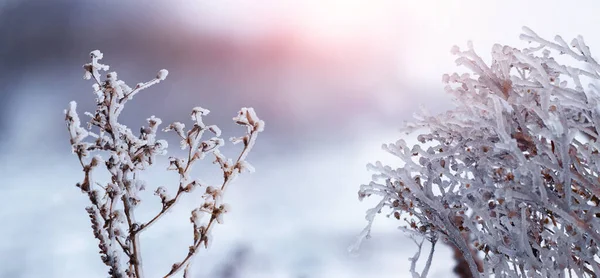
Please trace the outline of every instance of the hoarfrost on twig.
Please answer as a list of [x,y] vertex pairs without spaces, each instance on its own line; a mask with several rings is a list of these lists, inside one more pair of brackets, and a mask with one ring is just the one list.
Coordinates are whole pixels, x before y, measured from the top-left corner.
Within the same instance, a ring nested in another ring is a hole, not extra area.
[[[211,231],[215,223],[223,223],[224,214],[230,211],[229,205],[223,202],[223,193],[226,187],[243,171],[253,172],[254,168],[245,160],[254,144],[258,134],[264,130],[264,122],[259,119],[252,108],[242,108],[234,119],[235,123],[245,126],[247,132],[243,137],[244,147],[235,162],[222,155],[218,149],[224,145],[220,129],[214,125],[205,126],[202,117],[207,115],[209,110],[198,107],[193,108],[191,117],[194,122],[190,130],[185,130],[185,125],[177,122],[171,124],[163,131],[174,131],[181,139],[182,149],[188,149],[188,158],[179,158],[171,157],[168,170],[175,170],[179,176],[179,185],[176,191],[170,194],[164,186],[158,186],[155,191],[162,204],[162,209],[152,218],[144,222],[137,221],[135,217],[135,209],[142,200],[138,193],[149,185],[140,178],[140,173],[147,170],[155,161],[157,156],[166,155],[168,145],[167,141],[155,137],[162,120],[152,115],[147,120],[148,126],[140,128],[139,135],[135,135],[131,129],[119,123],[118,118],[128,100],[132,99],[137,93],[166,79],[168,71],[163,69],[159,71],[154,79],[131,88],[119,79],[116,72],[109,72],[103,80],[100,71],[107,71],[109,67],[98,62],[104,55],[96,49],[89,54],[93,62],[84,65],[84,79],[94,79],[93,89],[96,99],[96,109],[94,113],[85,112],[90,118],[87,129],[81,127],[81,122],[76,110],[77,105],[73,100],[65,112],[72,150],[78,157],[84,172],[84,180],[76,184],[89,198],[92,205],[87,208],[95,237],[100,241],[99,246],[102,260],[109,268],[109,276],[144,278],[139,234],[156,222],[173,207],[184,193],[191,193],[195,187],[205,187],[207,191],[196,208],[192,210],[193,243],[181,262],[174,264],[165,277],[170,277],[184,269],[185,276],[189,276],[192,260],[201,245],[209,247]],[[215,187],[207,186],[198,179],[193,179],[189,176],[193,165],[196,161],[212,155],[223,172],[223,183]],[[93,173],[106,165],[105,170],[111,175],[111,179],[105,182],[95,181]],[[215,136],[207,140],[201,141],[205,130],[209,130]],[[105,154],[106,162],[98,154],[89,159],[91,152]],[[84,140],[89,137],[94,138],[89,143]],[[202,215],[211,215],[203,221]],[[91,129],[98,130],[94,134]]]
[[[467,271],[475,277],[565,277],[574,273],[579,277],[595,277],[600,271],[598,244],[600,240],[600,147],[596,142],[599,135],[600,117],[600,95],[596,89],[600,76],[600,67],[581,36],[567,44],[559,35],[552,41],[542,38],[526,27],[520,38],[530,42],[530,47],[522,49],[497,44],[492,47],[492,63],[486,64],[476,53],[470,43],[465,51],[454,45],[451,51],[457,57],[457,64],[467,67],[472,73],[443,75],[445,90],[454,97],[456,107],[448,112],[436,115],[418,114],[414,122],[406,125],[407,132],[425,128],[425,133],[415,135],[420,144],[411,147],[403,140],[384,146],[384,150],[399,158],[405,166],[396,168],[377,163],[368,165],[374,173],[372,182],[361,186],[358,196],[382,198],[376,210],[389,209],[394,218],[407,222],[406,227],[433,243],[438,239],[450,244],[466,261]],[[368,227],[360,234],[367,237],[375,214],[370,209],[367,213]],[[555,59],[555,55],[568,55],[575,63],[561,64]],[[427,269],[418,274],[413,266],[421,251],[413,258],[412,277],[426,277]]]

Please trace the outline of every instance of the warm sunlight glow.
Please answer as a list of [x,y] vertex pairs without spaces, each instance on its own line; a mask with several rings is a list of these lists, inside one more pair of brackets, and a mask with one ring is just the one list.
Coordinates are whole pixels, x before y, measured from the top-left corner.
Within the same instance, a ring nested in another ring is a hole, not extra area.
[[203,1],[199,2],[182,4],[182,12],[192,17],[201,25],[210,25],[215,28],[223,29],[227,26],[235,26],[246,31],[263,31],[292,28],[291,31],[309,35],[316,39],[344,39],[381,32],[385,29],[389,32],[391,28],[383,28],[394,20],[399,21],[403,17],[399,12],[403,5],[399,1],[333,0],[317,0],[297,1],[285,0],[275,1],[271,0],[261,1],[259,6],[253,1],[230,1],[224,0],[217,3],[207,3]]
[[[439,67],[429,60],[450,57],[449,50],[452,45],[466,42],[467,37],[456,26],[463,28],[483,28],[487,23],[472,24],[472,17],[480,15],[475,11],[490,9],[489,5],[471,1],[454,1],[432,0],[411,1],[405,0],[380,0],[376,1],[358,0],[265,0],[259,2],[248,0],[223,0],[218,2],[194,1],[182,1],[180,5],[182,16],[187,17],[186,21],[204,30],[212,30],[222,35],[239,38],[255,38],[275,33],[284,34],[288,41],[299,42],[311,48],[316,48],[330,55],[333,49],[341,49],[368,47],[372,51],[400,54],[406,56],[409,60],[420,59],[429,63],[413,63],[418,68],[429,66]],[[442,74],[435,71],[435,81]],[[449,58],[447,64],[453,66]],[[396,58],[388,56],[388,60]],[[422,68],[429,71],[434,69]]]
[[350,37],[358,37],[370,34],[371,32],[379,33],[387,22],[392,19],[392,12],[397,5],[387,1],[378,2],[359,0],[326,0],[322,1],[306,1],[301,4],[295,12],[298,26],[301,30],[321,39],[329,39],[333,38],[342,39]]
[[[238,66],[249,59],[252,74],[243,74],[244,79],[256,86],[245,84],[243,88],[258,88],[254,94],[258,94],[265,89],[259,84],[274,84],[272,80],[287,80],[282,87],[276,88],[277,107],[285,106],[289,114],[302,118],[313,117],[317,119],[324,116],[316,113],[306,115],[305,111],[329,107],[333,103],[345,109],[355,109],[367,113],[397,113],[395,107],[404,100],[412,89],[401,88],[409,80],[419,80],[422,92],[439,92],[443,88],[440,82],[441,75],[454,69],[453,59],[449,51],[452,44],[466,44],[466,35],[457,33],[460,28],[473,26],[471,17],[476,16],[472,3],[436,0],[407,1],[403,0],[379,0],[375,1],[359,0],[264,0],[259,3],[249,0],[223,0],[215,2],[181,0],[182,15],[188,15],[184,21],[196,26],[203,34],[207,32],[234,45],[237,53],[245,53],[250,59],[239,57],[232,58]],[[334,109],[321,109],[332,114],[339,113]],[[296,94],[291,91],[303,91]]]

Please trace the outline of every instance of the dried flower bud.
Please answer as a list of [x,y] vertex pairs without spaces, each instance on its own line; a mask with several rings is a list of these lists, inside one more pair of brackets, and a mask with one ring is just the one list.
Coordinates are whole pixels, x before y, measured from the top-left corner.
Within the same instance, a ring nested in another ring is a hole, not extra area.
[[165,80],[169,73],[168,70],[164,69],[160,70],[157,74],[157,78],[156,76],[157,79],[163,81],[161,80]]

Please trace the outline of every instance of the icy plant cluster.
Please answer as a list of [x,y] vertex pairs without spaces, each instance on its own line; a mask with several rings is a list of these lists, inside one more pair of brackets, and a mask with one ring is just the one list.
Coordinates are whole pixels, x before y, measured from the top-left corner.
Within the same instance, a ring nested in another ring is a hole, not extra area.
[[[191,213],[191,222],[193,226],[193,241],[181,260],[165,271],[165,277],[171,277],[182,270],[186,278],[194,256],[202,246],[208,247],[212,228],[218,223],[222,223],[223,215],[229,211],[229,206],[223,199],[225,190],[241,172],[254,170],[245,159],[253,146],[258,135],[264,128],[264,122],[259,119],[252,108],[243,108],[233,120],[247,129],[246,135],[230,139],[234,144],[242,142],[243,150],[235,160],[226,158],[218,149],[224,145],[220,129],[214,125],[206,125],[202,120],[210,111],[199,107],[194,108],[191,114],[193,125],[188,130],[183,123],[177,122],[168,125],[163,131],[174,131],[181,139],[181,148],[187,151],[187,158],[171,157],[169,170],[178,172],[179,184],[176,192],[169,192],[163,187],[158,187],[154,192],[163,206],[152,219],[140,221],[135,218],[136,208],[142,201],[138,193],[148,186],[139,176],[144,171],[148,171],[158,155],[165,155],[168,146],[167,142],[156,138],[161,120],[153,116],[147,119],[148,126],[140,129],[136,136],[129,128],[119,123],[118,118],[126,103],[142,90],[162,81],[167,77],[169,71],[162,69],[152,81],[137,84],[133,89],[118,79],[115,72],[107,73],[105,79],[101,79],[100,71],[107,71],[109,67],[98,62],[104,55],[98,50],[91,52],[92,62],[84,65],[85,73],[84,78],[94,80],[93,88],[96,98],[96,109],[94,113],[85,113],[91,118],[86,128],[82,127],[76,109],[76,103],[72,101],[65,113],[73,152],[78,156],[84,173],[83,181],[76,185],[89,197],[91,204],[86,210],[90,218],[94,235],[98,240],[102,260],[109,268],[110,277],[144,277],[139,235],[173,208],[181,196],[196,190],[204,191],[197,207]],[[212,187],[189,175],[194,163],[207,157],[212,157],[223,173],[223,183]],[[109,181],[99,181],[94,178],[95,171],[107,171],[110,176]],[[202,139],[206,131],[212,138]]]
[[[438,239],[451,245],[462,254],[473,277],[596,277],[600,270],[598,251],[600,240],[600,145],[597,141],[600,127],[600,93],[596,83],[600,78],[600,65],[592,56],[588,47],[580,36],[567,43],[558,35],[550,42],[525,27],[521,39],[530,42],[529,47],[521,49],[495,44],[492,49],[492,62],[488,64],[476,54],[470,42],[464,51],[456,46],[451,49],[457,57],[456,63],[465,67],[472,73],[443,75],[446,91],[455,97],[456,107],[448,112],[435,115],[424,112],[416,116],[415,121],[406,125],[406,134],[414,134],[420,143],[411,147],[402,139],[382,147],[400,159],[401,167],[391,167],[378,162],[368,167],[375,172],[372,183],[360,186],[359,198],[378,196],[380,202],[367,213],[368,225],[361,235],[368,238],[375,214],[390,211],[387,215],[406,222],[401,228],[432,243],[433,247]],[[421,242],[410,271],[414,277],[426,277],[432,258],[430,254],[421,274],[414,269],[420,253]]]

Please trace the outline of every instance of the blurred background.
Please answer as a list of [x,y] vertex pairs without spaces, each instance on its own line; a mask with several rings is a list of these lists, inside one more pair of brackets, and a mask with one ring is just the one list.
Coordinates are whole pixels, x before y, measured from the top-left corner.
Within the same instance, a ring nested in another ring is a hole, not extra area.
[[[408,277],[409,257],[416,253],[416,246],[396,228],[403,223],[382,217],[376,220],[372,235],[354,255],[347,251],[365,225],[364,214],[378,200],[357,201],[357,190],[371,178],[364,165],[377,159],[394,164],[394,158],[380,150],[382,143],[392,142],[404,135],[396,131],[421,105],[434,112],[452,108],[451,99],[444,93],[440,75],[456,71],[449,49],[454,44],[462,46],[472,39],[478,52],[488,61],[493,43],[526,46],[518,38],[523,24],[549,39],[558,33],[568,40],[580,33],[593,50],[600,49],[600,38],[595,31],[600,6],[592,0],[568,4],[563,1],[460,1],[272,0],[168,1],[0,0],[0,277],[107,277],[107,268],[101,263],[86,211],[87,199],[74,185],[84,177],[77,160],[70,152],[63,111],[71,99],[78,102],[78,113],[95,109],[91,83],[83,79],[82,64],[89,62],[89,52],[98,48],[105,54],[103,61],[130,85],[152,79],[162,67],[171,72],[167,80],[139,94],[122,113],[121,121],[135,130],[154,114],[165,122],[186,121],[192,108],[199,105],[212,111],[205,122],[219,125],[227,138],[245,132],[230,120],[241,107],[252,106],[267,124],[248,160],[255,166],[258,172],[241,176],[225,197],[234,209],[214,231],[214,241],[210,249],[201,251],[194,263],[194,277]],[[147,277],[162,277],[174,262],[182,259],[192,238],[187,219],[195,201],[190,198],[141,236]],[[151,190],[159,185],[174,187],[178,176],[164,170],[168,163],[163,157],[145,177]],[[430,277],[452,277],[451,250],[439,245]],[[207,163],[193,172],[207,181],[218,183],[217,169]],[[143,221],[158,211],[158,201],[149,196],[138,218]],[[171,144],[170,155],[181,155],[176,138],[165,135]],[[228,145],[223,151],[231,156],[239,151],[239,146]]]

